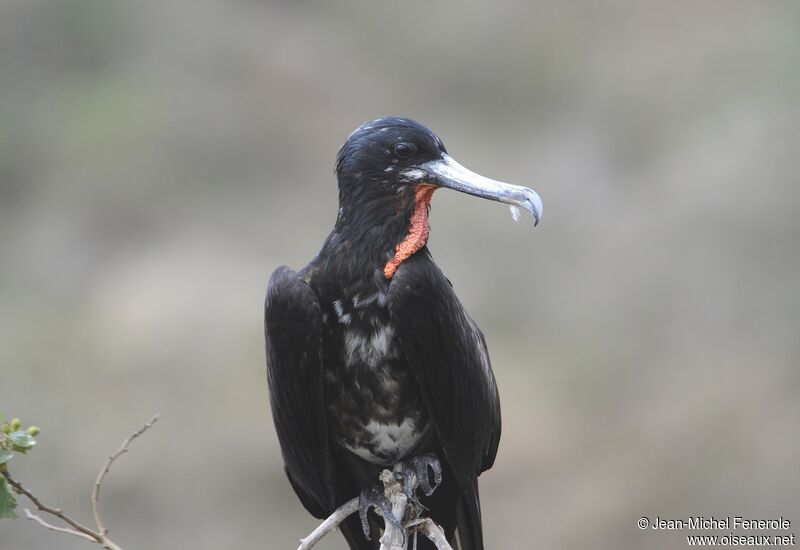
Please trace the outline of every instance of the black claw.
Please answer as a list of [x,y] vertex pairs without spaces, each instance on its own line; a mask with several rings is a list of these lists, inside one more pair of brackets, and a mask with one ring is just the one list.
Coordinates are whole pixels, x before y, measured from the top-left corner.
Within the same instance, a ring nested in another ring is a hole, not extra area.
[[[430,496],[442,482],[442,469],[441,464],[436,455],[431,453],[414,457],[411,461],[412,470],[415,474],[419,485],[423,490],[427,496]],[[429,468],[433,470],[433,484],[431,484],[429,474]]]
[[359,516],[361,523],[363,533],[365,537],[368,541],[371,541],[369,523],[368,524],[367,514],[369,506],[364,492],[362,492],[359,498]]
[[413,483],[412,483],[415,472],[413,469],[404,468],[402,472],[395,472],[395,479],[401,483],[403,492],[409,501],[416,502],[413,489]]
[[367,514],[371,507],[379,510],[385,521],[390,523],[397,528],[402,529],[402,524],[393,515],[390,504],[383,491],[376,486],[367,490],[362,491],[359,497],[359,515],[361,522],[363,532],[366,539],[371,541],[370,530]]

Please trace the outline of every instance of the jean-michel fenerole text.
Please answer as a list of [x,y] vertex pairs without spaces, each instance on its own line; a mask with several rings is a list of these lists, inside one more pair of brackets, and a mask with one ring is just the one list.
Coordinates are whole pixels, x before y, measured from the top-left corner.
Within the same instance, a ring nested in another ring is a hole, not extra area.
[[651,521],[650,528],[657,530],[788,530],[791,526],[791,521],[782,517],[770,519],[749,519],[738,516],[713,517],[715,516],[695,516],[684,519],[668,519],[657,517]]

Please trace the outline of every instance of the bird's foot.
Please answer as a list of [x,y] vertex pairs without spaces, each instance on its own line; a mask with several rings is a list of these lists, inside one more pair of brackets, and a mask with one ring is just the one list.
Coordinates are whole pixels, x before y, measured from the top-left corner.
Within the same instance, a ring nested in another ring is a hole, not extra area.
[[[419,485],[423,490],[427,496],[430,496],[442,482],[442,468],[441,463],[438,458],[434,453],[429,453],[412,458],[410,465],[413,468]],[[433,471],[433,483],[431,483],[431,479],[429,475],[429,471]]]
[[383,489],[376,486],[361,492],[359,496],[359,515],[364,535],[367,540],[371,540],[369,523],[367,515],[370,508],[376,508],[384,519],[384,521],[390,523],[395,527],[401,530],[403,529],[399,520],[397,520],[392,512],[391,504],[385,495]]
[[[441,463],[438,458],[434,453],[427,453],[413,458],[404,466],[402,471],[397,473],[397,478],[402,484],[403,490],[408,499],[416,503],[417,501],[414,491],[416,486],[421,487],[426,496],[430,496],[436,489],[442,481],[442,468]],[[432,470],[433,474],[433,483],[431,483],[430,471]]]

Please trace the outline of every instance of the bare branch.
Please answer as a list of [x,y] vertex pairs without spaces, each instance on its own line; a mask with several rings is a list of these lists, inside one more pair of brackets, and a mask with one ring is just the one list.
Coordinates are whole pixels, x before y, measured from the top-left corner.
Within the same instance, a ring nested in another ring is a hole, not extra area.
[[448,542],[442,528],[429,518],[425,518],[419,525],[417,529],[431,540],[435,545],[438,550],[453,550],[451,546]]
[[26,507],[25,511],[27,518],[35,521],[47,529],[76,536],[94,542],[98,542],[94,537],[78,531],[68,528],[59,527],[46,522],[40,516],[33,513],[28,509]]
[[20,494],[25,496],[41,511],[57,517],[72,527],[77,532],[81,533],[87,538],[96,542],[101,543],[102,538],[100,534],[82,525],[68,516],[60,509],[51,507],[41,502],[34,494],[29,491],[19,482],[13,479],[8,471],[2,472],[2,474],[13,488]]
[[[391,506],[391,512],[397,522],[384,521],[385,526],[380,542],[380,550],[407,550],[409,540],[418,533],[422,533],[434,543],[438,550],[453,550],[447,540],[443,530],[429,518],[419,517],[422,509],[413,499],[409,500],[405,492],[392,471],[383,469],[379,478],[384,487],[384,493]],[[307,537],[301,540],[298,550],[309,550],[326,535],[335,529],[345,519],[359,510],[359,498],[357,497],[345,503],[335,511]],[[418,484],[416,476],[412,474],[410,481],[412,494],[416,491]],[[394,466],[394,472],[403,472],[404,465],[400,463]],[[397,523],[403,524],[403,528],[395,527]],[[375,509],[382,515],[379,508]]]
[[[384,518],[385,527],[384,532],[380,540],[381,545],[380,550],[406,550],[407,546],[407,530],[399,526],[403,524],[406,509],[409,504],[408,499],[401,485],[395,478],[393,472],[385,469],[381,473],[379,477],[384,486],[384,492],[391,505],[391,512],[396,520],[396,525]],[[394,471],[402,472],[403,468],[402,463],[395,465]],[[416,476],[412,481],[414,489],[416,488]]]
[[91,495],[91,502],[97,526],[97,532],[84,526],[68,516],[60,509],[51,507],[43,503],[20,483],[12,478],[6,468],[0,469],[0,475],[3,475],[16,492],[25,496],[41,511],[58,518],[67,524],[72,528],[60,527],[49,523],[25,508],[26,517],[35,521],[47,529],[79,537],[101,545],[108,550],[121,550],[123,549],[107,537],[108,530],[103,523],[99,508],[99,494],[101,485],[115,460],[127,451],[131,442],[153,426],[160,416],[157,414],[122,442],[121,447],[109,457],[97,476]]
[[297,550],[307,550],[313,547],[320,540],[331,531],[337,528],[340,523],[349,516],[358,511],[359,507],[359,498],[355,497],[341,506],[335,511],[309,535],[300,541],[301,543]]
[[91,502],[98,531],[101,537],[105,540],[108,531],[102,519],[99,507],[99,496],[101,485],[109,471],[114,461],[120,456],[128,451],[128,447],[132,441],[140,436],[153,426],[161,416],[157,413],[146,423],[127,438],[123,442],[119,449],[113,454],[109,456],[106,462],[100,471],[96,479],[91,495]]

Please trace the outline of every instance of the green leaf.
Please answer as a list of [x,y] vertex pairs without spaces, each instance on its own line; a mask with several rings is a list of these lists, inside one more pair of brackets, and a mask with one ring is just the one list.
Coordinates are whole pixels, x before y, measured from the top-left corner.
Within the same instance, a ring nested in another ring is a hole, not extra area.
[[12,519],[17,517],[14,511],[17,505],[16,499],[8,484],[6,478],[0,474],[0,518],[7,518]]
[[2,449],[0,449],[0,464],[3,464],[7,462],[12,458],[13,458],[13,452],[8,450]]
[[21,430],[10,433],[8,437],[15,446],[23,450],[26,450],[34,446],[36,442],[32,436],[26,432]]

